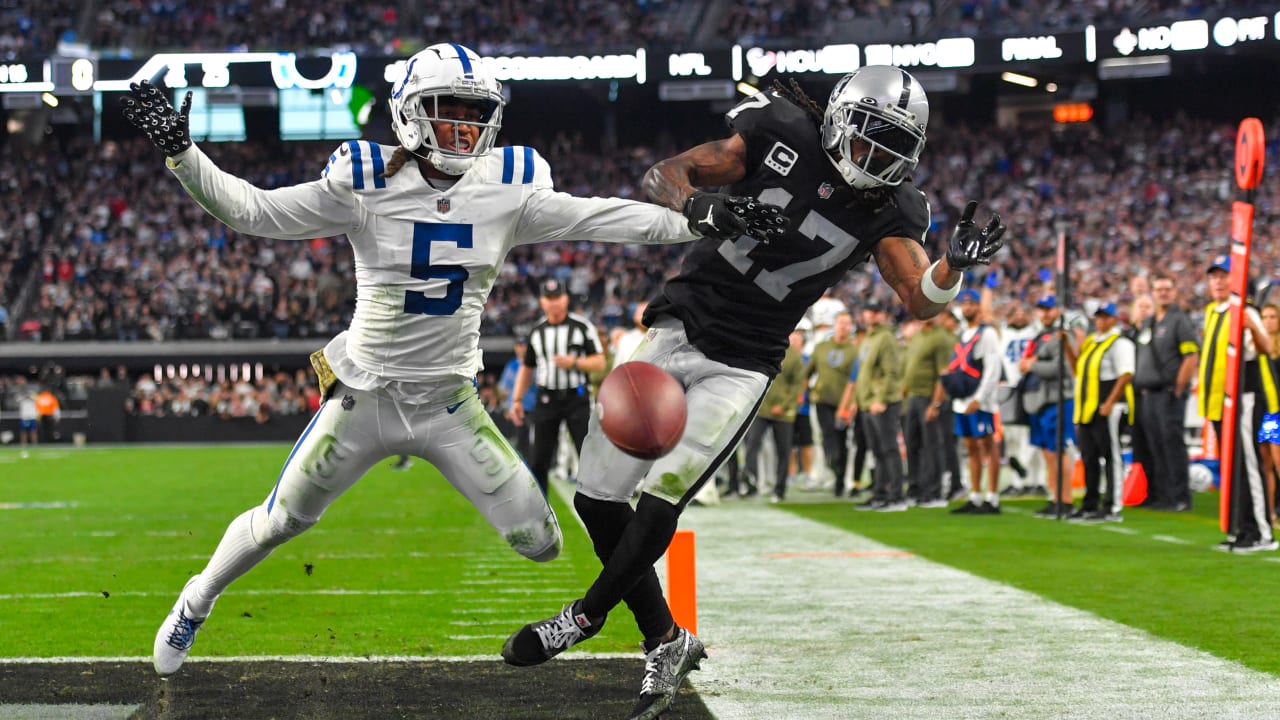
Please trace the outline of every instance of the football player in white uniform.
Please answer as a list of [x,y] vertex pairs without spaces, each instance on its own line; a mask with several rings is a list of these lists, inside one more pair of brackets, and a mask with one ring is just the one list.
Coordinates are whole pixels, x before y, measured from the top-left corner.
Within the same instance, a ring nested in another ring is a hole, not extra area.
[[[339,145],[318,181],[267,191],[220,170],[190,139],[188,131],[189,92],[180,112],[150,83],[135,84],[122,103],[124,114],[166,155],[168,167],[203,209],[240,233],[297,240],[346,234],[354,249],[358,299],[352,324],[313,358],[328,397],[299,439],[265,501],[234,519],[204,570],[188,581],[154,640],[154,666],[161,675],[174,673],[185,660],[197,632],[225,588],[286,541],[316,524],[325,509],[378,461],[399,454],[415,455],[433,464],[458,491],[466,496],[517,552],[541,563],[557,557],[562,540],[557,520],[526,465],[493,424],[478,397],[473,378],[481,366],[478,342],[481,313],[507,252],[515,245],[551,241],[678,243],[698,238],[695,223],[661,206],[612,198],[578,198],[554,191],[549,165],[531,147],[494,147],[504,104],[500,84],[472,50],[448,42],[428,47],[409,59],[405,76],[389,100],[398,149],[385,148],[363,140]],[[716,220],[746,225],[746,215],[726,210]]]
[[[1030,444],[1030,425],[1019,421],[1018,403],[1022,401],[1016,390],[1022,375],[1019,364],[1029,345],[1043,330],[1022,301],[1012,298],[1006,306],[1006,317],[998,327],[1004,376],[1001,382],[1001,413],[1003,432],[1004,456],[1014,473],[1002,495],[1017,496],[1038,492],[1045,484],[1042,455]],[[983,289],[984,301],[988,301],[990,289]]]

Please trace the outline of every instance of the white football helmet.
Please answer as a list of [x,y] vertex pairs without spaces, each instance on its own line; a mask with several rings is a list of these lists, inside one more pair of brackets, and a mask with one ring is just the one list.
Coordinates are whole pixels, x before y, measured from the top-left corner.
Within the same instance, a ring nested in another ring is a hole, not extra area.
[[[420,148],[425,149],[428,162],[441,171],[451,175],[461,175],[493,147],[501,125],[504,100],[500,83],[474,51],[454,43],[439,43],[421,50],[407,61],[405,77],[394,89],[389,101],[393,130],[401,146],[417,155]],[[455,138],[458,126],[468,125],[480,128],[479,139],[474,147],[459,149],[442,147],[432,126],[432,122],[449,122],[455,124]],[[441,98],[454,98],[470,103],[478,103],[484,110],[479,122],[440,118],[438,108]]]
[[866,66],[847,75],[837,83],[830,96],[824,117],[822,132],[823,145],[841,175],[853,188],[865,190],[881,186],[896,186],[914,171],[925,143],[929,106],[923,87],[908,73],[894,66]]

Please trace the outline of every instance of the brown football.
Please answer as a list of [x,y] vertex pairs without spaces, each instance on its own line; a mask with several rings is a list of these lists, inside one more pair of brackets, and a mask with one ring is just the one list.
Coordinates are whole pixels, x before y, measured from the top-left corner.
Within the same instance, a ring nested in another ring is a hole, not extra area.
[[602,429],[613,444],[628,454],[641,459],[656,459],[670,452],[681,439],[686,425],[687,409],[684,390],[677,380],[661,368],[647,362],[633,361],[621,364],[614,368],[601,384],[597,400]]

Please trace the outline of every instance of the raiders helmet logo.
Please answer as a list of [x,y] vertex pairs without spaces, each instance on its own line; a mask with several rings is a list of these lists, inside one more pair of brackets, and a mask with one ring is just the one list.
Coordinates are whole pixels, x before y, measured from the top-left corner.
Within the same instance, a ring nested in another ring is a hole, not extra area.
[[355,398],[351,395],[347,394],[342,398],[341,402],[341,406],[344,411],[349,411],[353,409],[355,405]]

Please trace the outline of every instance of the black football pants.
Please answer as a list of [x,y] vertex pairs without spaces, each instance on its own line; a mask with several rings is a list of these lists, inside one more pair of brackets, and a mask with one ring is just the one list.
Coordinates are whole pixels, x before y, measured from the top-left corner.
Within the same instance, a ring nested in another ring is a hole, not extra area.
[[925,421],[925,414],[931,403],[931,397],[908,397],[905,402],[905,411],[902,421],[907,460],[907,475],[908,493],[919,503],[946,497],[940,483],[945,461],[944,453],[947,440],[941,424],[941,414],[931,422]]
[[587,433],[591,409],[590,395],[576,390],[554,391],[539,391],[537,404],[533,412],[533,454],[531,468],[535,477],[545,494],[548,488],[548,475],[555,458],[559,440],[559,430],[562,422],[566,424],[575,447],[579,453]]
[[1189,482],[1189,461],[1184,435],[1184,422],[1186,399],[1176,397],[1171,389],[1141,391],[1138,401],[1138,415],[1134,430],[1143,437],[1147,451],[1147,460],[1151,466],[1143,468],[1148,480],[1149,494],[1154,502],[1164,504],[1186,503],[1190,505],[1192,500]]

